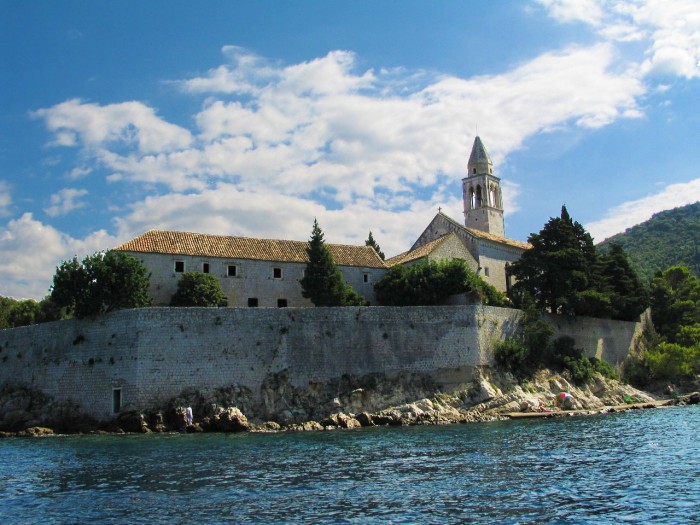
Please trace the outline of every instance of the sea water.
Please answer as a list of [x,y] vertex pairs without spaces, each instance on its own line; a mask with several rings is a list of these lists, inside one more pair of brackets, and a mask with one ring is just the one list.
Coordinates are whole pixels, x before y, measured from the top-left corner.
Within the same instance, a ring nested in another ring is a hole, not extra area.
[[65,436],[29,439],[9,438],[0,441],[0,524],[55,524],[83,523],[126,524],[226,523],[395,524],[490,523],[507,524],[681,524],[700,523],[700,406],[693,406],[546,420],[526,420],[461,425],[383,428],[305,433],[91,436]]

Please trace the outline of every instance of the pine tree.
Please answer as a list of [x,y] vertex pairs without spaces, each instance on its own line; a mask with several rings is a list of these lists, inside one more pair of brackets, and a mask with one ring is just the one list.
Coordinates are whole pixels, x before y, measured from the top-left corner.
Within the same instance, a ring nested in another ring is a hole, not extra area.
[[609,251],[601,256],[602,274],[604,278],[606,291],[610,297],[612,312],[612,317],[616,319],[632,321],[636,320],[649,304],[649,296],[645,286],[641,282],[637,274],[632,267],[626,254],[621,245],[612,242],[609,247]]
[[385,254],[382,252],[380,247],[374,239],[371,231],[369,231],[369,235],[367,240],[365,241],[365,245],[367,246],[371,246],[379,256],[382,260],[385,260]]
[[307,249],[308,261],[304,277],[301,281],[303,297],[310,299],[316,306],[342,306],[346,304],[346,298],[349,294],[346,289],[346,285],[340,271],[337,267],[330,252],[325,244],[323,233],[315,218],[310,239]]
[[608,306],[609,300],[600,290],[600,276],[596,270],[599,267],[592,238],[579,223],[572,220],[564,205],[559,218],[551,218],[539,234],[531,234],[528,240],[533,247],[525,252],[520,259],[511,265],[512,274],[518,280],[513,288],[514,298],[518,304],[518,295],[527,294],[533,298],[538,308],[556,313],[575,315],[600,315]]

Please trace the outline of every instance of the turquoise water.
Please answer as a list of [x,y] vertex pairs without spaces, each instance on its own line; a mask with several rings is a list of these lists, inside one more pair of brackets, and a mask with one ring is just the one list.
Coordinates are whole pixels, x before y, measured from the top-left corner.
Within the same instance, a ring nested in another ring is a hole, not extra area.
[[628,412],[604,416],[431,427],[390,428],[291,434],[99,436],[74,436],[33,439],[0,440],[0,524],[115,523],[255,523],[372,524],[425,523],[660,524],[700,523],[700,406]]

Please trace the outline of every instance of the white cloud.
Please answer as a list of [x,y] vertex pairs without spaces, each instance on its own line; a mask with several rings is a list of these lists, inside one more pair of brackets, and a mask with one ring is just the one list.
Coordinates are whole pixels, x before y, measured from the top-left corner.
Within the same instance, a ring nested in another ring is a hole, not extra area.
[[[527,137],[568,123],[589,128],[601,127],[617,119],[640,116],[635,100],[645,92],[633,70],[612,71],[616,55],[611,45],[601,44],[586,48],[576,47],[540,56],[505,74],[466,79],[422,76],[422,84],[412,82],[407,90],[406,77],[415,78],[412,72],[354,73],[354,54],[334,51],[321,58],[282,68],[235,48],[234,63],[222,66],[233,80],[221,81],[218,67],[196,83],[182,82],[184,89],[211,89],[216,94],[246,91],[244,99],[209,98],[194,119],[199,130],[195,141],[187,131],[156,118],[154,110],[137,103],[103,106],[70,101],[39,112],[58,141],[67,129],[78,146],[95,147],[99,163],[112,171],[110,179],[164,185],[174,191],[202,191],[220,182],[235,183],[241,190],[258,191],[270,187],[285,195],[303,196],[320,191],[332,194],[337,202],[347,205],[358,199],[375,198],[379,190],[399,194],[435,184],[439,177],[461,179],[477,121],[497,163]],[[121,147],[131,139],[150,144],[123,152]],[[159,136],[158,129],[170,130],[159,143],[141,137]]]
[[310,234],[313,221],[316,217],[326,235],[326,241],[332,243],[363,244],[370,229],[387,255],[403,252],[412,244],[420,231],[437,212],[439,206],[459,217],[461,213],[461,201],[455,197],[438,194],[427,200],[413,200],[403,211],[393,212],[376,208],[372,200],[359,200],[341,210],[329,210],[313,200],[279,194],[273,189],[256,192],[244,192],[229,184],[221,184],[214,188],[195,194],[177,194],[149,197],[131,206],[131,212],[117,220],[121,238],[133,237],[151,228],[201,232],[226,235],[305,240]]
[[55,133],[54,143],[59,146],[74,146],[79,145],[86,148],[133,147],[141,154],[174,150],[189,146],[193,139],[188,130],[167,122],[157,116],[154,109],[140,102],[126,102],[101,106],[72,99],[52,107],[35,111],[32,115],[44,119],[49,130]]
[[12,220],[0,231],[0,295],[18,298],[29,298],[40,299],[47,294],[55,269],[62,260],[67,260],[76,255],[81,259],[86,255],[115,246],[117,240],[102,230],[91,233],[83,239],[76,239],[34,219],[30,213],[26,213],[18,219]]
[[700,177],[687,183],[671,184],[661,192],[636,200],[623,203],[608,211],[602,219],[584,225],[597,242],[601,241],[649,219],[654,213],[694,203],[700,200]]
[[86,204],[78,199],[88,194],[87,190],[81,189],[65,188],[50,196],[51,205],[43,210],[51,217],[55,217],[66,214],[73,210],[83,207]]
[[546,8],[552,17],[561,22],[582,22],[596,26],[600,24],[603,14],[602,6],[603,2],[600,0],[538,0],[538,2]]
[[696,0],[621,0],[610,2],[599,0],[537,0],[553,18],[562,22],[583,22],[595,27],[601,36],[611,41],[619,42],[642,41],[646,42],[646,58],[638,61],[642,66],[642,70],[645,75],[673,75],[688,78],[700,78],[700,3]]

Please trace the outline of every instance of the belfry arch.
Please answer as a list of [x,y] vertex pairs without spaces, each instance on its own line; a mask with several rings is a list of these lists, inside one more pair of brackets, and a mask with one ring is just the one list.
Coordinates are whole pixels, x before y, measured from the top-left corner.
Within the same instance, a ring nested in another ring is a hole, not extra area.
[[463,189],[465,226],[502,237],[505,237],[502,196],[500,185],[500,179],[494,175],[492,162],[480,138],[476,136],[467,167],[467,177],[463,179]]

